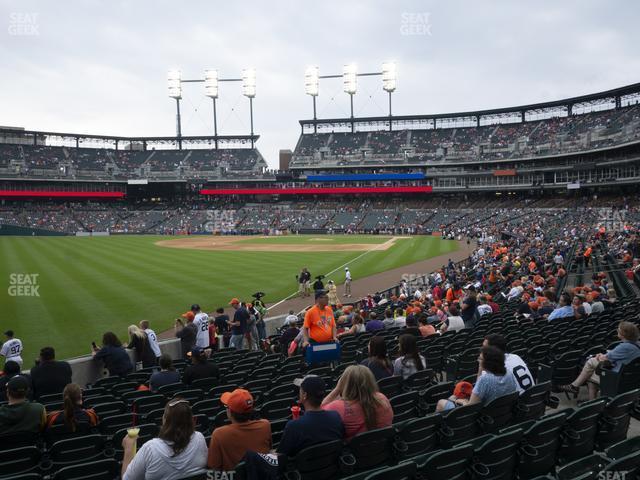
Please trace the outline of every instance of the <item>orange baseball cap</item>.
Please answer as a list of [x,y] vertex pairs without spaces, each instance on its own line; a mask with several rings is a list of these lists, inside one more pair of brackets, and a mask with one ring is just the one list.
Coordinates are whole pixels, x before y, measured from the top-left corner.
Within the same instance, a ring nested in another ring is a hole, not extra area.
[[240,302],[237,298],[233,298],[229,303],[229,305],[241,304],[240,303]]
[[453,394],[458,398],[470,398],[473,390],[473,386],[470,382],[462,381],[457,383],[454,389]]
[[221,395],[220,400],[222,404],[234,413],[242,414],[251,412],[254,408],[254,400],[250,392],[244,389],[236,389],[231,392],[226,392]]
[[181,315],[181,317],[185,318],[189,321],[193,321],[195,317],[195,315],[192,311],[188,311]]

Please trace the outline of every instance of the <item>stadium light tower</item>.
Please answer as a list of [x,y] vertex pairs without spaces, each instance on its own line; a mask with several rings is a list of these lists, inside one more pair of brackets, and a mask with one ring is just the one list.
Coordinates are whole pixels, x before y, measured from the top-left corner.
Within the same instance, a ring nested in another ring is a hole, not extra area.
[[[344,91],[350,95],[350,118],[353,119],[354,118],[353,109],[353,96],[357,90],[357,68],[355,64],[349,64],[343,66],[343,81]],[[354,130],[354,124],[352,121],[351,125],[352,133]]]
[[251,141],[252,149],[254,146],[254,141],[253,137],[254,133],[253,128],[253,99],[256,94],[256,73],[254,68],[245,68],[242,73],[242,81],[243,95],[249,98],[250,104],[250,119],[251,137]]
[[205,95],[211,98],[213,103],[214,137],[215,135],[215,148],[218,149],[217,117],[216,104],[216,100],[218,97],[218,74],[217,70],[210,69],[205,71],[205,76],[204,80],[205,86]]
[[[316,98],[319,93],[319,68],[316,66],[311,66],[306,69],[305,74],[305,93],[311,96],[313,100],[313,119],[316,120],[317,119],[316,112]],[[317,126],[314,122],[314,133],[317,133]]]
[[388,91],[389,103],[389,115],[390,119],[389,124],[389,129],[392,130],[392,125],[391,121],[392,113],[392,93],[395,91],[397,82],[397,75],[396,64],[393,62],[385,62],[382,66],[382,70],[383,90]]
[[180,105],[180,100],[182,97],[181,72],[182,71],[174,69],[168,71],[168,96],[175,99],[177,108],[176,123],[176,135],[178,139],[179,149],[182,149],[181,130]]

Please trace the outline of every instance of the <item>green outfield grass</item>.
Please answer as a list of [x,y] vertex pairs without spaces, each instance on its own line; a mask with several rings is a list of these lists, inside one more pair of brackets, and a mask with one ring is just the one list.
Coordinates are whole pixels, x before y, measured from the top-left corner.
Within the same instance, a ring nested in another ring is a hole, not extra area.
[[[31,365],[40,348],[47,345],[55,346],[59,358],[88,354],[92,340],[99,343],[103,332],[111,329],[124,341],[127,326],[147,318],[157,333],[170,328],[176,316],[187,310],[191,303],[199,303],[207,312],[223,306],[233,297],[249,300],[251,294],[259,290],[267,292],[266,301],[271,303],[286,297],[296,289],[295,276],[302,266],[307,266],[313,275],[325,274],[349,262],[355,278],[360,278],[456,250],[457,243],[426,236],[401,239],[387,251],[373,251],[362,256],[362,252],[340,252],[298,253],[190,250],[158,247],[155,242],[170,237],[148,236],[115,236],[111,237],[0,237],[0,277],[3,288],[0,294],[0,333],[12,328],[25,345],[25,366]],[[24,283],[27,278],[18,278],[15,274],[37,274],[37,296],[10,296],[12,283]],[[330,237],[332,242],[362,243],[386,240],[390,237],[351,236],[347,237]],[[306,237],[280,237],[255,240],[286,243]],[[331,277],[338,283],[343,283],[344,273],[341,269]]]
[[392,238],[391,236],[369,235],[288,235],[290,236],[272,237],[267,237],[257,236],[239,240],[235,243],[250,244],[288,244],[303,245],[360,244],[380,244],[384,243]]

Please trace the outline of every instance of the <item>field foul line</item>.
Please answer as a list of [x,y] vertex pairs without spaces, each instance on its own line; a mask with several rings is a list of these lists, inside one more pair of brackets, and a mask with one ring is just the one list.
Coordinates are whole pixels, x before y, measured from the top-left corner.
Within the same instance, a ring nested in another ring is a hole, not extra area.
[[[407,238],[409,237],[394,237],[389,240],[381,244],[378,244],[374,247],[364,252],[358,256],[329,272],[323,275],[328,276],[337,271],[355,262],[366,255],[372,252],[377,251],[380,247],[384,247],[385,250],[389,248],[388,244],[390,243],[394,244],[396,239]],[[288,300],[298,295],[300,293],[296,290],[295,292],[276,303],[267,308],[267,311],[278,306]]]

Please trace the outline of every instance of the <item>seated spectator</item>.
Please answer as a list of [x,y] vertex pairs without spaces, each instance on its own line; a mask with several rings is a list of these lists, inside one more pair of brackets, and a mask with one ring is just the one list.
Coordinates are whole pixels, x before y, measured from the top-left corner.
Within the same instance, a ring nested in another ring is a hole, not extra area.
[[45,347],[41,349],[38,364],[31,369],[30,373],[32,384],[33,394],[33,398],[37,399],[44,395],[61,393],[67,385],[71,383],[72,379],[72,374],[71,367],[67,361],[55,361],[55,350],[51,347]]
[[369,316],[370,319],[366,322],[365,327],[365,332],[375,332],[380,330],[384,330],[385,327],[383,322],[378,319],[375,312],[371,312]]
[[479,403],[485,405],[497,398],[517,391],[516,387],[516,383],[512,375],[507,374],[505,366],[505,356],[503,352],[496,348],[491,346],[483,346],[480,353],[479,362],[482,369],[485,373],[478,377],[473,389],[470,399],[459,398],[453,395],[447,399],[439,400],[436,409],[439,412],[452,409],[460,405],[469,405]]
[[193,413],[188,401],[177,397],[167,403],[164,410],[163,421],[158,437],[147,441],[135,454],[136,439],[125,435],[122,441],[124,453],[122,464],[122,480],[176,480],[205,473],[207,458],[207,446],[203,435],[194,429]]
[[454,305],[449,306],[449,315],[443,324],[440,329],[441,333],[444,333],[450,330],[453,331],[458,331],[464,329],[465,325],[463,319],[458,314],[458,308]]
[[15,432],[28,432],[37,433],[43,430],[46,420],[46,412],[44,406],[38,403],[28,401],[27,396],[29,389],[29,382],[24,376],[16,375],[8,381],[6,388],[6,392],[8,400],[8,404],[0,407],[0,435]]
[[231,392],[225,392],[221,397],[221,402],[226,408],[226,412],[231,424],[216,428],[212,434],[209,447],[207,464],[208,468],[219,471],[231,471],[241,461],[247,451],[253,451],[265,454],[271,450],[271,426],[269,421],[264,419],[256,419],[253,396],[245,389],[237,389]]
[[391,308],[387,308],[385,311],[385,315],[383,320],[382,321],[385,329],[389,329],[395,327],[396,325],[396,320],[393,315],[393,312]]
[[301,379],[296,379],[295,383],[299,388],[299,402],[304,408],[304,413],[298,420],[290,420],[286,425],[276,452],[289,456],[294,456],[301,450],[314,444],[343,439],[344,433],[344,427],[338,413],[334,411],[326,411],[321,408],[322,401],[326,393],[325,382],[320,376],[308,375]]
[[[527,389],[534,385],[534,381],[529,369],[523,359],[516,354],[507,353],[507,343],[505,338],[499,334],[488,334],[484,340],[482,346],[491,346],[497,348],[505,354],[505,368],[508,374],[512,375],[515,381],[518,393],[521,394]],[[478,377],[486,372],[480,367],[479,367]]]
[[405,381],[410,375],[411,375],[426,368],[426,361],[424,357],[419,354],[416,338],[414,335],[404,334],[399,337],[399,352],[400,356],[394,361],[394,368],[393,374],[397,376],[402,376]]
[[190,353],[192,364],[185,369],[183,376],[183,382],[188,385],[189,385],[195,380],[207,378],[214,378],[219,379],[220,375],[218,367],[214,364],[208,361],[204,349],[195,346]]
[[631,362],[640,356],[640,344],[638,341],[640,334],[638,327],[634,324],[630,322],[622,321],[618,327],[618,337],[622,342],[615,347],[604,354],[598,354],[589,358],[586,362],[579,376],[571,384],[559,386],[560,390],[572,394],[577,395],[580,386],[587,382],[590,400],[596,398],[600,380],[599,375],[595,373],[597,368],[603,362],[610,362],[611,368],[614,372],[619,372],[622,367]]
[[65,425],[68,432],[84,431],[88,432],[90,427],[95,427],[98,423],[98,417],[93,409],[83,409],[82,391],[78,385],[74,383],[70,383],[63,389],[63,410],[50,413],[47,418],[47,428],[56,425]]
[[567,292],[563,292],[561,296],[557,308],[552,311],[548,317],[548,321],[551,321],[562,318],[572,318],[575,316],[574,309],[572,305],[572,301],[570,296]]
[[339,339],[341,336],[352,335],[365,332],[366,328],[364,324],[364,319],[359,314],[354,315],[352,320],[352,324],[350,328],[337,335]]
[[131,325],[128,327],[129,343],[126,347],[134,350],[136,363],[141,363],[143,368],[152,367],[156,365],[156,358],[155,353],[151,347],[146,333],[136,325]]
[[435,328],[429,322],[429,318],[425,314],[421,314],[418,319],[419,323],[419,330],[422,337],[425,337],[436,334]]
[[336,386],[322,402],[322,409],[337,411],[341,418],[345,429],[345,439],[349,440],[356,434],[373,429],[386,427],[391,425],[393,420],[393,411],[388,399],[380,392],[371,370],[361,365],[353,365],[346,368]]
[[368,346],[368,358],[362,361],[361,364],[369,368],[373,374],[376,381],[393,375],[393,366],[388,356],[385,338],[381,336],[374,336],[370,338]]
[[492,313],[492,308],[488,303],[486,296],[483,295],[479,297],[479,304],[477,308],[478,313],[480,317]]
[[419,327],[417,316],[413,313],[406,317],[406,328],[401,330],[402,334],[412,335],[415,337],[422,337]]
[[104,360],[105,365],[109,372],[109,376],[125,376],[133,371],[133,366],[128,354],[117,337],[113,332],[107,332],[103,335],[102,344],[102,348],[98,349],[93,349],[92,353],[94,360]]
[[160,387],[165,385],[182,382],[179,372],[175,371],[170,355],[166,354],[162,354],[159,359],[160,371],[152,374],[149,381],[150,391],[157,392]]
[[6,390],[6,386],[10,379],[15,376],[20,374],[20,365],[14,361],[10,360],[5,362],[3,373],[0,377],[0,401],[7,401]]
[[296,317],[296,321],[292,321],[287,324],[287,327],[282,334],[279,341],[282,347],[283,353],[287,351],[292,341],[296,339],[301,332],[298,326],[298,318]]

